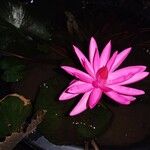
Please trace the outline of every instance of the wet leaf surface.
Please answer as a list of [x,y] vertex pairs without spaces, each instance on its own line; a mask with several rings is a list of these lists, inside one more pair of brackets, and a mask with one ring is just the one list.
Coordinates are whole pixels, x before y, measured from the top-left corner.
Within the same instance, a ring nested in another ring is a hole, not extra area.
[[1,120],[0,125],[0,138],[2,138],[6,136],[12,134],[10,133],[18,131],[22,128],[21,127],[25,122],[31,111],[31,106],[30,101],[21,96],[17,94],[13,94],[5,97],[1,100],[0,101],[0,116]]
[[110,123],[110,122],[112,115],[110,111],[108,109],[101,106],[96,107],[94,110],[89,110],[75,117],[71,117],[69,116],[69,112],[74,106],[79,99],[79,97],[63,103],[58,100],[58,94],[60,94],[63,89],[67,84],[67,80],[69,80],[64,76],[59,74],[55,74],[57,75],[53,78],[52,78],[43,84],[40,88],[39,93],[37,97],[36,104],[36,110],[40,109],[44,109],[47,110],[46,116],[45,117],[43,121],[39,127],[39,129],[44,136],[48,137],[48,139],[55,143],[64,144],[62,143],[70,144],[74,144],[74,143],[83,141],[86,139],[91,139],[102,134],[106,129]]
[[1,68],[3,73],[1,75],[1,79],[7,82],[17,82],[23,79],[25,74],[25,65],[23,63],[16,59],[12,59],[4,58],[5,59],[1,59],[0,62],[0,68]]

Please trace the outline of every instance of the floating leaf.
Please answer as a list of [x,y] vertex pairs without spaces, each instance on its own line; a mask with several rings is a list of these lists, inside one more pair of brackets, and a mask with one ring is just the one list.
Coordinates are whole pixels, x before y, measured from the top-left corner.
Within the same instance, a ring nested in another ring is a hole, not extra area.
[[96,107],[94,111],[88,110],[90,111],[84,112],[86,113],[80,116],[75,119],[74,124],[76,126],[77,130],[82,137],[87,138],[96,138],[94,137],[98,136],[103,133],[108,126],[110,122],[110,120],[112,116],[111,112],[107,109],[99,105],[100,106]]
[[22,80],[24,76],[25,70],[25,65],[21,64],[21,62],[19,60],[15,59],[7,59],[9,58],[0,60],[0,67],[3,71],[3,74],[1,76],[2,79],[7,82],[16,82]]
[[14,132],[20,131],[21,127],[25,122],[31,111],[31,107],[30,100],[27,99],[20,95],[16,94],[11,94],[9,95],[8,95],[1,100],[0,101],[0,119],[1,117],[0,126],[0,138],[2,138]]
[[[37,19],[35,19],[29,10],[27,10],[23,3],[22,3],[18,1],[5,0],[7,1],[2,1],[2,7],[0,7],[0,17],[4,20],[9,23],[5,26],[6,28],[11,27],[10,29],[13,30],[15,30],[21,34],[25,36],[30,36],[32,40],[32,36],[33,37],[48,41],[51,40],[52,34],[52,28],[50,23],[50,25],[46,25],[46,24],[42,22]],[[35,17],[37,18],[37,16]]]
[[44,83],[43,84],[40,88],[39,95],[38,93],[36,104],[36,110],[42,109],[46,109],[47,111],[43,122],[40,124],[39,129],[42,133],[45,136],[51,141],[55,143],[62,144],[75,144],[77,141],[80,142],[86,138],[92,138],[100,135],[105,131],[109,124],[112,116],[111,112],[107,109],[100,106],[91,111],[91,110],[87,111],[87,112],[75,117],[70,117],[68,114],[68,110],[71,110],[74,105],[77,101],[75,99],[67,102],[68,103],[61,103],[58,99],[59,94],[64,87],[68,83],[65,83],[69,80],[64,76],[59,74],[56,74],[54,78],[51,78],[48,82]]
[[9,136],[7,136],[4,142],[0,142],[0,149],[3,150],[12,150],[16,145],[18,143],[26,136],[27,136],[36,130],[37,126],[37,125],[41,123],[46,112],[44,111],[46,110],[41,110],[43,111],[38,111],[33,117],[30,124],[28,126],[25,132],[23,130],[19,132],[14,132]]

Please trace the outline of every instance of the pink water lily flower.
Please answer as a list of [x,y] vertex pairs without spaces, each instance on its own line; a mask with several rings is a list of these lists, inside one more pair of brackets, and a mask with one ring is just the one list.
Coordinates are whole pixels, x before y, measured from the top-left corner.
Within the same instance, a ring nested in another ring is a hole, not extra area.
[[79,94],[83,94],[82,98],[80,100],[70,113],[70,117],[78,114],[84,111],[88,108],[93,109],[100,101],[103,93],[118,103],[126,105],[130,104],[130,103],[136,99],[134,96],[144,94],[144,92],[145,91],[125,86],[128,84],[136,82],[148,76],[149,72],[146,72],[146,66],[139,65],[135,66],[130,66],[120,69],[116,70],[122,63],[131,51],[131,48],[128,48],[119,53],[116,50],[110,58],[111,48],[111,41],[106,45],[101,54],[99,54],[98,48],[95,39],[92,37],[90,41],[89,50],[89,61],[82,52],[77,47],[73,46],[75,52],[80,62],[84,69],[85,69],[86,73],[75,68],[68,66],[62,66],[60,67],[66,71],[66,72],[75,77],[75,79],[74,79],[60,96],[59,101],[68,100],[79,95]]

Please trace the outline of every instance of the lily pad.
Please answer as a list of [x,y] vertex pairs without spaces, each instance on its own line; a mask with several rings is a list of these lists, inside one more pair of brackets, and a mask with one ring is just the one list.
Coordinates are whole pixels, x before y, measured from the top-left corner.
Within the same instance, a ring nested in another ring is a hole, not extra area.
[[24,76],[25,67],[26,66],[19,61],[20,60],[15,59],[11,59],[5,58],[7,59],[2,59],[0,62],[0,67],[3,71],[3,74],[1,75],[1,79],[7,82],[16,82],[22,80]]
[[109,125],[112,115],[110,111],[106,108],[102,107],[101,105],[92,110],[88,110],[81,114],[74,117],[69,117],[69,112],[75,105],[79,100],[79,97],[73,99],[65,102],[60,102],[58,99],[59,95],[68,83],[68,79],[64,76],[60,74],[56,74],[56,76],[48,81],[42,85],[41,85],[39,93],[37,97],[36,106],[35,105],[36,110],[43,109],[47,110],[47,112],[43,121],[39,126],[39,131],[51,141],[58,144],[74,144],[80,141],[82,141],[88,138],[93,138],[97,136],[99,136],[106,130]]
[[11,94],[9,95],[8,95],[1,100],[0,101],[0,119],[1,117],[0,126],[0,138],[4,138],[4,137],[20,130],[22,125],[24,124],[31,111],[31,107],[30,100],[26,99],[22,96],[17,94]]
[[99,105],[100,106],[98,106],[93,110],[89,110],[80,116],[75,119],[74,124],[75,125],[77,130],[82,137],[85,138],[95,138],[97,136],[101,135],[105,130],[108,126],[110,122],[110,120],[112,116],[111,112],[107,109]]

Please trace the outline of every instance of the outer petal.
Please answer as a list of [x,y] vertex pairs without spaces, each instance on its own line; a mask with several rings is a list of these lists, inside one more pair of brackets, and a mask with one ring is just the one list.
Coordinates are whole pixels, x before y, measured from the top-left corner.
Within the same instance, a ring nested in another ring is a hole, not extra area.
[[107,67],[108,71],[112,69],[111,68],[115,61],[118,53],[118,51],[114,52],[114,53],[110,59],[107,64]]
[[73,76],[74,76],[79,79],[85,82],[91,83],[93,79],[92,78],[91,76],[75,68],[67,66],[61,66],[62,70],[63,69],[68,73]]
[[135,75],[136,73],[144,71],[146,68],[145,66],[128,66],[130,67],[126,67],[118,70],[112,73],[110,73],[108,79],[111,80],[118,78],[122,76],[126,76],[130,74]]
[[86,83],[87,82],[78,81],[69,86],[69,87],[67,91],[68,93],[77,94],[84,93],[90,91],[92,88],[93,90],[93,88],[92,84]]
[[107,63],[109,59],[111,51],[111,42],[110,40],[103,50],[100,57],[100,67],[104,67]]
[[60,96],[59,99],[60,101],[67,100],[68,100],[75,97],[79,95],[80,94],[72,94],[65,91],[67,90],[64,90]]
[[79,59],[81,64],[85,69],[91,76],[94,76],[94,71],[90,63],[84,55],[77,47],[73,46],[76,54],[77,55]]
[[102,95],[102,90],[101,92],[100,88],[94,88],[91,93],[89,99],[88,103],[90,108],[92,108],[90,109],[94,108],[99,101]]
[[93,66],[94,61],[94,57],[97,50],[97,52],[99,56],[98,48],[97,44],[94,38],[92,37],[90,41],[89,50],[89,57],[91,65]]
[[89,92],[85,93],[81,99],[78,103],[73,109],[70,113],[70,116],[73,116],[78,114],[86,110],[87,108],[87,102],[91,92],[90,90]]
[[62,93],[59,98],[60,101],[68,100],[75,97],[79,95],[80,94],[72,94],[67,92],[68,88],[73,84],[74,84],[79,80],[72,80],[69,84],[70,86],[65,89]]
[[98,49],[96,50],[95,51],[93,62],[93,66],[95,73],[96,73],[100,66],[100,58]]
[[117,93],[113,91],[109,92],[105,92],[106,95],[115,101],[121,104],[127,105],[131,103],[131,101],[135,100],[136,98],[131,96],[127,96],[120,94]]
[[131,72],[130,74],[124,75],[115,79],[111,80],[107,80],[107,85],[120,84],[125,81],[131,78],[132,76],[133,78],[133,74]]
[[109,87],[111,88],[115,91],[122,94],[129,95],[142,95],[146,93],[142,90],[137,89],[123,86],[119,85],[113,85]]
[[149,72],[141,72],[134,75],[134,76],[127,80],[123,82],[119,83],[119,85],[124,85],[133,83],[139,81],[143,79],[149,75]]
[[126,49],[117,55],[117,57],[111,69],[111,71],[113,71],[119,67],[126,58],[130,52],[131,50],[131,48],[128,48]]

